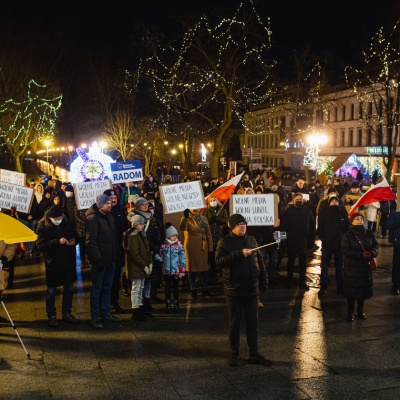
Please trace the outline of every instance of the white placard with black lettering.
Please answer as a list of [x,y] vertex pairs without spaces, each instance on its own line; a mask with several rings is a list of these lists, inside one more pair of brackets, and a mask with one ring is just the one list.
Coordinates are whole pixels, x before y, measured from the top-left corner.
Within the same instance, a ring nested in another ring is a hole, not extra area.
[[6,169],[0,169],[0,181],[3,182],[9,183],[20,186],[25,186],[25,184],[26,174],[14,171],[4,170]]
[[100,180],[102,181],[82,182],[73,184],[76,203],[78,210],[87,209],[91,207],[96,201],[96,197],[107,189],[111,189],[112,185],[110,180]]
[[278,196],[275,194],[257,194],[252,195],[232,195],[230,199],[230,215],[235,214],[241,214],[246,220],[248,226],[273,226],[278,217]]
[[34,189],[29,188],[4,182],[0,182],[0,208],[11,209],[11,207],[15,206],[18,212],[29,213],[30,211],[33,195]]
[[164,214],[167,214],[177,212],[182,212],[186,209],[195,209],[206,208],[206,203],[204,197],[204,195],[200,181],[194,181],[192,182],[186,182],[170,185],[164,185],[160,186],[160,191],[161,199],[164,209],[163,208]]

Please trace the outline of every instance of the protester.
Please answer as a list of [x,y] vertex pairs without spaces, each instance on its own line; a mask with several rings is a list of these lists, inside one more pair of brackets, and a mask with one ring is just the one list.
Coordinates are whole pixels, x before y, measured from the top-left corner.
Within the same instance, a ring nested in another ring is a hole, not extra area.
[[393,245],[392,268],[392,292],[395,296],[400,294],[400,212],[396,211],[392,211],[389,216],[386,223],[386,228],[389,229],[389,242]]
[[344,295],[347,299],[348,309],[347,320],[351,323],[354,319],[354,309],[356,299],[357,301],[357,316],[361,319],[367,319],[364,310],[364,300],[372,297],[373,293],[373,283],[372,274],[370,270],[370,264],[372,259],[378,256],[378,244],[373,233],[364,229],[364,217],[359,213],[354,213],[350,218],[350,230],[345,233],[342,240],[341,246],[344,258]]
[[151,253],[149,249],[149,245],[144,231],[146,223],[145,219],[141,215],[129,214],[128,218],[131,224],[131,228],[125,233],[124,241],[124,245],[126,252],[126,273],[127,277],[132,283],[131,295],[132,309],[132,319],[138,321],[147,321],[145,310],[143,303],[143,293],[146,276],[151,274],[153,266]]
[[[5,240],[0,240],[0,259],[2,266],[2,267],[5,271],[9,271],[10,267],[10,263],[11,264],[14,257],[16,248],[16,244],[7,244],[3,241]],[[8,320],[0,316],[0,323],[8,322]],[[1,292],[0,290],[0,300],[1,298],[2,290]]]
[[201,215],[201,209],[185,209],[180,224],[180,228],[184,234],[184,245],[187,262],[188,277],[192,296],[192,299],[197,299],[196,274],[200,272],[202,284],[202,296],[206,298],[210,297],[210,294],[208,286],[209,274],[209,265],[211,262],[211,258],[213,255],[213,241],[210,228],[206,218]]
[[101,194],[96,197],[96,203],[86,211],[86,248],[88,257],[91,265],[92,285],[90,306],[91,318],[91,324],[94,329],[103,329],[102,321],[119,322],[122,321],[110,313],[110,297],[119,249],[119,244],[117,241],[116,231],[114,219],[111,214],[111,202],[110,197],[104,194]]
[[377,218],[378,210],[380,210],[380,203],[378,202],[373,202],[366,205],[366,209],[367,209],[366,213],[367,219],[367,229],[372,232],[374,233],[376,230]]
[[257,298],[260,290],[265,293],[267,286],[267,278],[262,258],[259,251],[252,251],[257,245],[256,240],[250,235],[246,234],[247,225],[244,217],[239,214],[234,214],[229,217],[228,225],[231,232],[219,241],[216,251],[216,261],[218,268],[222,269],[224,292],[227,300],[229,324],[229,339],[231,350],[231,356],[228,363],[231,366],[238,366],[240,338],[240,325],[242,312],[245,316],[247,341],[250,353],[247,362],[271,367],[272,363],[260,354],[258,348],[258,309]]
[[162,262],[162,271],[165,282],[165,304],[167,313],[171,312],[171,289],[172,289],[174,301],[173,306],[173,310],[175,313],[179,312],[179,279],[185,277],[186,267],[186,258],[184,248],[178,239],[178,233],[171,223],[166,223],[165,240],[161,247],[159,254],[155,258],[161,262]]
[[52,206],[46,213],[44,217],[39,223],[37,230],[38,238],[36,244],[37,249],[43,253],[46,270],[46,282],[47,286],[46,297],[46,311],[49,319],[47,324],[53,328],[58,326],[55,302],[56,291],[58,286],[63,286],[62,315],[62,320],[74,324],[79,323],[79,320],[72,315],[73,285],[76,280],[76,260],[75,249],[78,239],[78,234],[63,213],[61,206]]

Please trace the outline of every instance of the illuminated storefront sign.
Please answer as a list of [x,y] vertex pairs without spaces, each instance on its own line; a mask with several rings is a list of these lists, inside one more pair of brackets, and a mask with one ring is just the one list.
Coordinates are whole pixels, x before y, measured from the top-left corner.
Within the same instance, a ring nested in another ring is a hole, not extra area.
[[386,146],[378,146],[374,147],[365,147],[365,154],[371,155],[375,155],[388,154],[388,147]]

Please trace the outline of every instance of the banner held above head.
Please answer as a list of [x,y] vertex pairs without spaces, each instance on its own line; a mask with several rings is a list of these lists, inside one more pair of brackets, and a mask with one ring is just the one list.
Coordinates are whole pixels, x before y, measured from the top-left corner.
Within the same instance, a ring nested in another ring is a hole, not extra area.
[[236,187],[240,181],[244,173],[243,171],[241,174],[236,176],[229,180],[224,183],[217,188],[210,194],[206,197],[206,202],[208,198],[213,197],[217,198],[219,202],[223,203],[227,202],[232,194],[235,190]]
[[395,200],[396,198],[395,194],[394,194],[385,178],[383,178],[383,181],[371,188],[359,198],[357,202],[353,205],[349,212],[349,217],[360,207],[366,204],[369,204],[373,202],[377,202]]

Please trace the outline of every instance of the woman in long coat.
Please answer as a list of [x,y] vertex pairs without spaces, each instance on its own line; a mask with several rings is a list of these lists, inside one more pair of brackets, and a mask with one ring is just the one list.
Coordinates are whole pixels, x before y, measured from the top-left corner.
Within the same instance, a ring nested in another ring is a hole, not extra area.
[[197,298],[196,279],[196,273],[200,273],[202,281],[202,296],[206,297],[210,296],[208,288],[209,266],[213,252],[213,241],[210,228],[207,219],[202,215],[200,209],[194,209],[190,210],[186,209],[180,223],[180,228],[184,234],[184,246],[187,262],[188,277],[193,300]]
[[370,270],[370,263],[373,258],[377,257],[378,253],[378,244],[373,233],[364,229],[364,217],[359,213],[354,213],[350,218],[351,225],[350,230],[345,233],[343,237],[341,246],[344,258],[344,295],[347,299],[348,307],[348,311],[347,320],[351,323],[354,319],[354,310],[355,300],[357,300],[357,316],[361,319],[365,319],[364,306],[364,300],[372,297],[373,293],[373,283],[372,274]]

